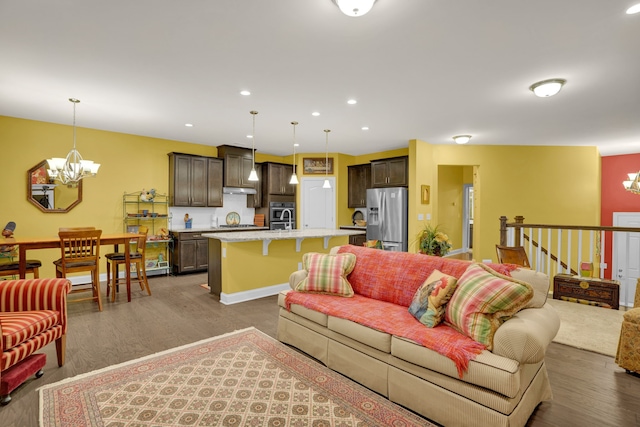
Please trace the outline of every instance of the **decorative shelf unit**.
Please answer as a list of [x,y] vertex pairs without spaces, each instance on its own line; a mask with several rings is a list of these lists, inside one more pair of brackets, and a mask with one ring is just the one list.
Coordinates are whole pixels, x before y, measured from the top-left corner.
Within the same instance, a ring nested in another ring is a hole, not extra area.
[[152,200],[141,200],[141,192],[129,193],[125,192],[123,196],[123,232],[136,232],[140,226],[148,226],[147,245],[145,259],[146,270],[148,274],[169,274],[170,268],[168,256],[172,240],[168,230],[170,221],[169,206],[169,197],[165,194],[155,194]]

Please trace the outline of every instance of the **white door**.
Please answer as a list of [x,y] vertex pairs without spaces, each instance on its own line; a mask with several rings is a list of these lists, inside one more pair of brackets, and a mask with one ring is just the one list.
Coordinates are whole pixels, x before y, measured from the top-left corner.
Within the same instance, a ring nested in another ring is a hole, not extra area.
[[[627,233],[614,233],[613,240],[613,248],[612,261],[614,268],[612,272],[612,279],[620,280],[620,304],[629,307],[633,307],[635,293],[637,280],[640,276],[640,232],[631,232]],[[640,227],[640,213],[628,213],[613,213],[613,225],[620,227]]]
[[324,182],[324,178],[301,178],[301,196],[300,217],[302,221],[300,229],[317,228],[325,228],[336,229],[335,216],[336,207],[335,200],[335,193],[336,182],[335,177],[328,177],[331,184],[331,189],[322,188]]

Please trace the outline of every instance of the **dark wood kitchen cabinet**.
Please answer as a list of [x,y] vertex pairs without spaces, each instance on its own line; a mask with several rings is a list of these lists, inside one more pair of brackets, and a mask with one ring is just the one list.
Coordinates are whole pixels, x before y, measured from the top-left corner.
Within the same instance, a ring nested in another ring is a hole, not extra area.
[[222,207],[223,160],[217,158],[177,153],[169,153],[169,197],[171,206],[196,207]]
[[215,158],[207,158],[208,165],[207,178],[207,206],[212,207],[223,207],[223,160]]
[[252,208],[261,208],[263,203],[262,190],[262,165],[256,162],[255,166],[258,177],[258,181],[254,183],[254,189],[256,190],[256,194],[247,194],[247,207]]
[[243,188],[255,188],[254,182],[248,180],[249,175],[253,166],[253,158],[251,149],[226,145],[217,146],[219,157],[224,159],[224,186],[228,187]]
[[348,207],[353,208],[366,207],[366,190],[371,187],[371,164],[363,164],[361,165],[356,165],[348,166]]
[[170,206],[207,207],[207,179],[208,163],[206,157],[196,156],[178,153],[169,153],[169,184]]
[[201,233],[197,232],[172,232],[171,232],[174,242],[174,247],[170,257],[173,273],[177,274],[206,271],[208,267],[208,238],[202,237]]
[[263,178],[263,194],[276,195],[289,195],[294,196],[296,193],[296,186],[288,183],[293,172],[293,166],[285,164],[267,162],[263,164],[262,176]]
[[408,186],[408,157],[403,156],[393,158],[376,160],[371,162],[372,188],[389,187]]

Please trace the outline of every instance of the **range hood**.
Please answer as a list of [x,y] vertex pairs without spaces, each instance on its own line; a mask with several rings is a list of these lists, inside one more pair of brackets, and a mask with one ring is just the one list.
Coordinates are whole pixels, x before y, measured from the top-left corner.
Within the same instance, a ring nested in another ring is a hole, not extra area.
[[254,188],[250,188],[228,187],[223,187],[223,194],[243,194],[247,195],[251,194],[256,194],[257,192]]

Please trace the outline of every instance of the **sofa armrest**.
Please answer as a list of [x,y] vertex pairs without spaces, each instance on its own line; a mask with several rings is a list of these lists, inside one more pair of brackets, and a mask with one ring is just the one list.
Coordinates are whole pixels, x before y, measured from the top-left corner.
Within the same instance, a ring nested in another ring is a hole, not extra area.
[[295,289],[296,285],[306,278],[307,276],[307,271],[305,270],[299,270],[292,273],[289,278],[289,284],[292,289]]
[[545,304],[540,308],[528,308],[522,310],[501,325],[495,333],[492,353],[526,364],[538,363],[543,360],[548,346],[556,335],[560,326],[560,319],[557,313],[550,304]]

